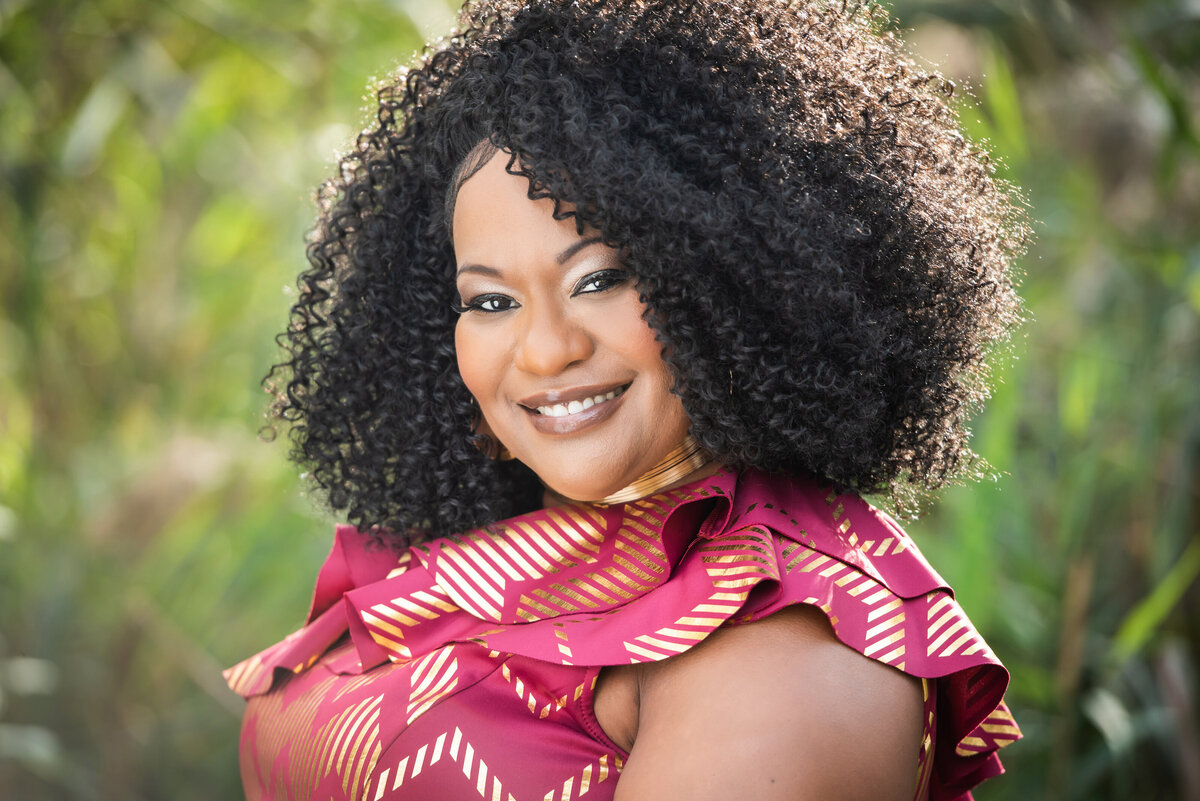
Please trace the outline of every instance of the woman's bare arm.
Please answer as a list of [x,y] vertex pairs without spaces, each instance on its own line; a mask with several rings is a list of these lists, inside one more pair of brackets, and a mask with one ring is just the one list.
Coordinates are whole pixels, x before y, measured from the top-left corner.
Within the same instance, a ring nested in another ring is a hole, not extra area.
[[637,727],[633,747],[617,788],[616,801],[694,801],[740,799],[751,801],[912,801],[922,729],[923,704],[919,680],[863,656],[837,641],[824,615],[813,607],[795,606],[753,623],[720,629],[690,652],[640,670]]

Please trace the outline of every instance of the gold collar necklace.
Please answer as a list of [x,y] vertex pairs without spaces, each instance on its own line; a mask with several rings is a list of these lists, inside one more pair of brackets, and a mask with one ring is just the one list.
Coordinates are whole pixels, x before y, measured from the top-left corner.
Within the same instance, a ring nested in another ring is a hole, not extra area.
[[560,496],[569,502],[584,503],[604,506],[624,503],[654,494],[676,483],[713,462],[709,455],[702,450],[698,442],[689,434],[682,443],[665,456],[662,460],[636,480],[623,488],[601,499],[590,501],[577,501]]

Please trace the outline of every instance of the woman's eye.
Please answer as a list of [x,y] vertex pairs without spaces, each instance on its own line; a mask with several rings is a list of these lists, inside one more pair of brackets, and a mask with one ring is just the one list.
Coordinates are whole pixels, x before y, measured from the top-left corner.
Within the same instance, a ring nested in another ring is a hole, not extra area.
[[516,307],[516,303],[512,298],[498,294],[486,294],[478,296],[467,301],[455,309],[460,313],[472,311],[478,311],[488,313],[494,313],[506,311]]
[[576,286],[573,294],[579,294],[599,292],[609,289],[624,283],[629,279],[629,274],[623,270],[605,270],[585,276]]

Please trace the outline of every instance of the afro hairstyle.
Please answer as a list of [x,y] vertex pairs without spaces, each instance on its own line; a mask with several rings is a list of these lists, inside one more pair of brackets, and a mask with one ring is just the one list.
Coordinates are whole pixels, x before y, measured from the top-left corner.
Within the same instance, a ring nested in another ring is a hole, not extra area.
[[318,193],[319,213],[287,330],[278,337],[285,354],[266,380],[277,396],[273,411],[290,429],[292,452],[334,511],[398,544],[460,531],[538,507],[543,486],[520,462],[490,461],[474,443],[478,409],[457,373],[454,345],[455,259],[446,216],[468,155],[484,141],[509,153],[509,171],[529,179],[529,197],[553,199],[557,215],[598,230],[633,274],[698,442],[723,465],[814,476],[843,489],[913,500],[977,468],[965,422],[987,395],[987,357],[1021,319],[1011,268],[1029,236],[1019,196],[995,174],[986,152],[963,137],[948,101],[950,83],[914,65],[888,30],[887,14],[871,3],[759,0],[482,0],[463,7],[457,32],[376,88],[377,114]]

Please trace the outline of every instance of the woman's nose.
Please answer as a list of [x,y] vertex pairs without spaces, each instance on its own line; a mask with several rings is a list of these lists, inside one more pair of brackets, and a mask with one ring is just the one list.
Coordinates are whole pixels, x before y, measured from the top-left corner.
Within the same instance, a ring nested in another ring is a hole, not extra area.
[[577,321],[573,320],[562,309],[534,308],[527,306],[523,311],[514,357],[514,364],[519,369],[536,375],[557,375],[571,365],[587,359],[594,351],[594,344],[591,336]]

